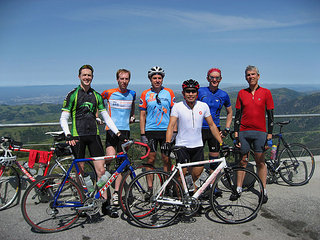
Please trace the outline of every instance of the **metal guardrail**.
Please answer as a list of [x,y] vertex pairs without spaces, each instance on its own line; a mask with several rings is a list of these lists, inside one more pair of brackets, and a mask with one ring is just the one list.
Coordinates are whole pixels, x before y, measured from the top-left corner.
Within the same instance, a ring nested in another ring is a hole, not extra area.
[[[32,127],[51,126],[60,126],[60,123],[58,122],[54,122],[56,123],[23,123],[5,124],[0,124],[0,128],[9,127]],[[310,117],[320,117],[320,114],[290,114],[288,115],[274,115],[274,118],[286,118],[284,117],[291,118]],[[226,117],[220,117],[221,120],[226,119]],[[137,122],[139,122],[139,120],[134,121]],[[71,122],[68,123],[71,124]],[[233,117],[234,119],[234,116]]]

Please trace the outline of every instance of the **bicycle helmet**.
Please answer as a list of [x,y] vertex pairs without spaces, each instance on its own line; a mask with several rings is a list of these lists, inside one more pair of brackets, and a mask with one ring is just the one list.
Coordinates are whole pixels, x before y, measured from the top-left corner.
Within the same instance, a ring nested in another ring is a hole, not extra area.
[[165,75],[165,74],[164,70],[160,67],[158,66],[154,66],[156,67],[152,67],[148,72],[148,77],[150,80],[152,76],[156,74],[158,74],[162,76],[163,79]]
[[199,89],[200,85],[199,84],[196,80],[190,79],[185,81],[184,81],[182,85],[182,89],[184,90],[186,88],[192,88]]

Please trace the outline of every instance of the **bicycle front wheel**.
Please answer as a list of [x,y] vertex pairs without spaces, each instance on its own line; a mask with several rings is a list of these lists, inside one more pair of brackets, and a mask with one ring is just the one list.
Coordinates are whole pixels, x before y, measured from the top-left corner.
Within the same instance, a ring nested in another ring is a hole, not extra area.
[[84,201],[83,193],[80,186],[76,182],[69,178],[66,182],[60,194],[57,198],[57,206],[53,207],[54,196],[64,179],[64,176],[58,175],[51,175],[42,178],[32,183],[26,190],[23,196],[22,201],[21,208],[23,216],[27,223],[35,230],[39,232],[56,232],[61,231],[71,226],[79,217],[79,213],[75,208],[75,207],[70,206],[75,204],[82,205]]
[[[124,214],[128,214],[127,213],[125,202],[125,195],[128,189],[128,187],[130,183],[133,179],[133,174],[130,169],[123,174],[123,177],[120,184],[118,192],[119,205]],[[145,172],[148,170],[154,170],[154,167],[150,164],[144,164],[134,168],[135,177],[136,176],[140,174],[140,173]]]
[[304,145],[299,143],[292,143],[294,144],[289,144],[287,148],[284,148],[281,152],[279,156],[278,165],[278,170],[282,179],[288,184],[294,186],[299,186],[308,183],[314,173],[315,165],[314,157],[310,150]]
[[[263,196],[263,191],[264,191],[262,183],[259,177],[253,172],[245,168],[235,167],[237,168],[225,168],[224,172],[217,178],[213,185],[210,199],[210,203],[213,210],[216,215],[222,220],[228,223],[243,223],[255,218],[257,214],[261,207]],[[242,174],[244,174],[251,179],[254,179],[253,184],[247,185],[249,186],[243,185],[242,188],[242,192],[240,193],[237,192],[237,176]]]
[[176,219],[181,207],[174,203],[176,201],[182,201],[183,192],[179,181],[172,177],[172,179],[157,199],[156,198],[164,181],[170,177],[169,173],[157,170],[139,174],[130,184],[126,196],[126,208],[131,218],[141,226],[149,228],[157,228],[166,226],[172,223]]
[[8,207],[14,202],[18,195],[20,190],[20,178],[17,170],[12,166],[6,167],[8,166],[1,166],[0,169],[0,210],[2,210]]

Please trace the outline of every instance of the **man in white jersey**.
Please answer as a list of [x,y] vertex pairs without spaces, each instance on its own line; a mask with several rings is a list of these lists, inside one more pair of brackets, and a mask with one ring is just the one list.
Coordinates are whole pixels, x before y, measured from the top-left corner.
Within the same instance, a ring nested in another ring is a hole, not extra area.
[[[179,162],[195,162],[204,160],[202,133],[202,127],[203,119],[206,120],[213,135],[217,140],[221,146],[223,142],[220,136],[220,132],[213,121],[208,105],[205,103],[197,100],[199,85],[197,81],[190,79],[191,80],[184,81],[182,85],[182,93],[185,100],[174,105],[171,112],[170,119],[166,135],[166,141],[162,147],[164,151],[170,151],[171,147],[171,141],[175,125],[178,123],[178,133],[176,137],[176,146],[184,147],[176,151]],[[198,178],[203,170],[203,166],[198,167],[194,167],[189,170],[194,180]],[[187,171],[184,168],[184,173]]]

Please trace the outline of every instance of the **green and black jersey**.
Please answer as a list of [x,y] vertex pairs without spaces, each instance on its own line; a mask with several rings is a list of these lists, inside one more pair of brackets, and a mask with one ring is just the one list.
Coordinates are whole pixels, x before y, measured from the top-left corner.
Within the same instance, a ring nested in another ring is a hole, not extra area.
[[91,88],[86,92],[82,89],[80,85],[70,92],[68,94],[63,104],[62,111],[67,111],[71,113],[72,121],[72,130],[71,132],[73,136],[77,136],[98,135],[99,133],[96,120],[96,116],[97,108],[99,111],[106,110],[103,100],[100,94]]

